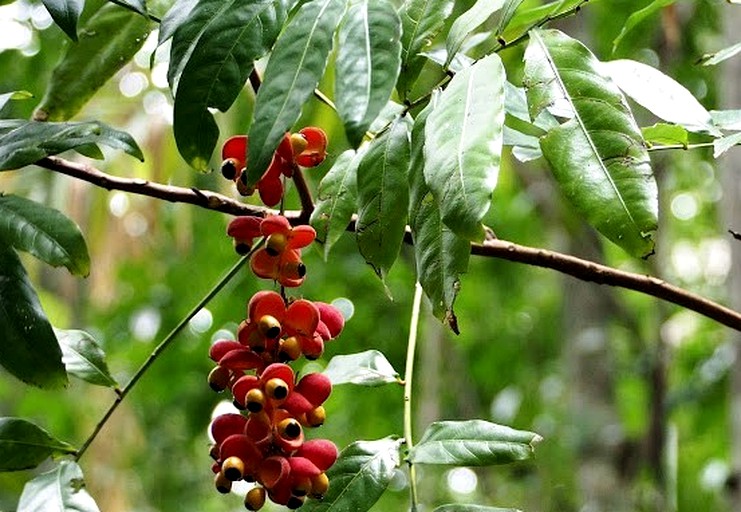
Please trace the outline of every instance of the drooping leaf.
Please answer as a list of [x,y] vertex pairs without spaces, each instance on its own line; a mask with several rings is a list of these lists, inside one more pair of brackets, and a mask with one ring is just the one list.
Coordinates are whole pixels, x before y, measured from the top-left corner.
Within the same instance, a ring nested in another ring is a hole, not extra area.
[[543,440],[539,435],[531,432],[515,430],[509,427],[481,420],[469,420],[467,421],[444,421],[432,423],[426,430],[419,442],[409,451],[408,458],[414,464],[432,464],[466,466],[483,466],[508,463],[526,460],[533,456],[535,444]]
[[0,111],[10,100],[23,100],[28,99],[34,97],[30,92],[23,90],[19,91],[14,91],[0,94]]
[[86,489],[82,471],[78,464],[72,461],[61,461],[54,469],[38,476],[26,484],[21,496],[17,512],[100,512],[97,505]]
[[311,217],[311,224],[317,232],[317,239],[324,244],[324,257],[326,261],[332,247],[346,230],[357,206],[357,168],[361,159],[353,150],[347,150],[341,154],[319,184],[315,207]]
[[397,88],[400,95],[405,98],[420,74],[426,58],[421,54],[429,49],[434,39],[443,27],[446,19],[451,15],[455,0],[406,0],[399,11],[402,23],[402,59],[400,75]]
[[688,143],[688,132],[680,126],[671,124],[660,123],[651,126],[641,128],[643,137],[646,142],[651,145],[657,144],[662,145],[679,145],[686,146]]
[[613,53],[615,53],[623,38],[639,24],[663,8],[675,3],[676,0],[655,0],[642,9],[641,9],[632,13],[628,18],[618,35],[613,42]]
[[55,23],[74,41],[78,41],[77,30],[77,24],[85,4],[84,0],[42,0],[42,1]]
[[34,113],[34,119],[48,121],[65,121],[73,117],[103,85],[131,60],[143,45],[153,26],[151,21],[140,15],[113,4],[107,4],[95,13],[85,24],[81,30],[79,42],[68,47],[63,58],[54,70],[42,100]]
[[282,3],[276,0],[263,0],[252,2],[240,0],[200,0],[187,19],[174,33],[171,52],[171,62],[168,76],[175,99],[174,110],[174,133],[179,151],[190,166],[201,171],[206,171],[219,134],[218,126],[208,108],[225,111],[230,107],[247,80],[255,61],[267,53],[275,40],[286,16]]
[[657,227],[657,188],[643,140],[625,99],[613,81],[599,73],[599,63],[587,48],[577,41],[556,30],[533,30],[525,55],[525,83],[532,118],[542,111],[553,109],[568,120],[550,131],[541,140],[541,148],[564,194],[589,222],[605,236],[634,256],[646,257],[654,250],[651,234]]
[[504,5],[502,11],[497,27],[495,30],[495,34],[500,35],[502,34],[514,17],[517,10],[521,4],[522,4],[523,0],[506,0]]
[[389,129],[371,142],[367,151],[360,162],[357,172],[358,200],[358,216],[356,228],[358,246],[361,254],[383,280],[398,256],[405,231],[409,193],[408,184],[409,148],[409,128],[407,118],[400,118],[393,122]]
[[334,356],[329,362],[323,373],[330,378],[333,385],[347,384],[347,383],[366,386],[378,386],[390,383],[399,382],[399,375],[383,354],[376,350],[369,350],[360,353]]
[[502,128],[504,120],[504,90],[505,72],[500,59],[495,53],[457,74],[442,93],[439,101],[427,120],[425,131],[425,156],[424,173],[426,181],[441,208],[443,222],[457,235],[468,240],[480,240],[483,236],[481,221],[490,207],[491,195],[496,185],[502,148]]
[[367,512],[378,500],[390,482],[399,463],[399,448],[401,441],[392,437],[373,441],[357,441],[343,449],[334,465],[326,472],[331,484],[323,500],[308,500],[302,507],[302,512]]
[[721,129],[737,131],[741,130],[741,109],[736,110],[711,110],[710,112],[714,125]]
[[303,106],[312,94],[323,74],[332,45],[334,32],[344,12],[346,2],[339,0],[315,0],[303,4],[283,30],[275,45],[265,71],[263,83],[256,97],[254,119],[249,132],[249,159],[247,169],[247,186],[255,185],[264,173],[280,140],[299,118]]
[[67,373],[72,375],[92,384],[113,388],[117,388],[118,384],[109,371],[105,358],[105,353],[94,338],[86,332],[78,330],[54,330],[62,351],[62,361],[65,366]]
[[741,131],[733,134],[713,140],[713,145],[714,149],[713,154],[714,158],[717,158],[733,147],[741,143]]
[[0,194],[0,243],[8,244],[16,249],[28,252],[45,262],[56,267],[64,265],[73,274],[88,276],[90,267],[90,259],[85,241],[77,225],[59,211],[33,201],[18,196]]
[[22,381],[41,388],[56,388],[66,385],[67,378],[62,359],[61,351],[51,326],[40,304],[39,300],[15,251],[6,244],[0,244],[0,331],[0,364],[9,372]]
[[48,457],[54,454],[68,454],[75,453],[75,448],[68,444],[55,438],[44,429],[31,422],[20,418],[2,417],[0,421],[0,471],[12,471],[35,468]]
[[733,57],[741,51],[741,42],[737,43],[713,53],[704,55],[699,59],[699,63],[706,66],[716,65],[728,59]]
[[45,157],[58,154],[71,149],[92,144],[102,144],[116,149],[120,149],[133,156],[143,161],[143,156],[140,149],[131,136],[124,132],[116,130],[100,122],[79,122],[55,123],[32,121],[18,123],[15,128],[0,135],[0,171],[11,170],[32,164]]
[[176,0],[161,21],[158,36],[158,46],[160,46],[174,35],[175,31],[189,19],[190,15],[194,8],[199,2],[199,0]]
[[427,117],[437,101],[433,99],[430,104],[416,119],[412,132],[412,148],[410,170],[410,201],[409,224],[412,231],[418,280],[433,305],[433,313],[447,324],[454,332],[458,333],[457,319],[453,307],[460,288],[460,275],[466,272],[470,255],[470,242],[459,237],[443,224],[441,210],[425,181],[424,174],[424,161],[425,127]]
[[447,53],[447,57],[444,67],[447,67],[458,52],[466,38],[504,5],[505,0],[480,0],[474,3],[472,7],[462,14],[454,21],[448,34],[446,42]]
[[706,131],[712,134],[719,135],[719,131],[713,126],[710,114],[687,89],[670,77],[655,68],[633,60],[622,59],[600,63],[600,70],[609,76],[625,94],[663,120],[683,126],[691,131]]
[[436,508],[431,512],[521,512],[516,509],[483,506],[479,505],[463,504],[455,503],[457,504],[447,504]]
[[399,73],[401,53],[401,21],[393,6],[386,0],[364,0],[348,8],[340,27],[338,36],[339,42],[336,61],[335,80],[335,101],[349,141],[354,146],[358,146],[372,122],[386,105],[393,90]]

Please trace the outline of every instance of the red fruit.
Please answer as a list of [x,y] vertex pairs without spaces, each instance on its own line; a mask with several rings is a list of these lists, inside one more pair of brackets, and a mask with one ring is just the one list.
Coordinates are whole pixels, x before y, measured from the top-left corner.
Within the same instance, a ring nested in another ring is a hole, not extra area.
[[210,348],[209,353],[209,357],[217,363],[224,355],[232,350],[243,348],[241,344],[236,341],[232,340],[217,340]]
[[306,127],[298,132],[307,140],[306,148],[298,155],[294,159],[296,164],[305,167],[314,167],[320,164],[326,157],[326,152],[327,140],[325,132],[319,128],[315,127]]
[[257,477],[259,482],[263,484],[266,488],[270,490],[274,488],[282,482],[288,482],[290,471],[290,466],[286,457],[282,456],[272,456],[264,459],[260,464],[257,470]]
[[234,239],[238,252],[247,254],[254,243],[254,239],[261,236],[260,227],[262,220],[260,217],[252,216],[240,216],[234,218],[229,224],[227,228],[227,235]]
[[259,388],[260,382],[256,376],[252,375],[244,375],[237,380],[232,386],[231,390],[236,402],[243,407],[247,406],[245,398],[250,390]]
[[331,393],[332,387],[330,379],[325,375],[321,373],[311,373],[304,376],[298,383],[295,390],[303,396],[316,407],[324,403]]
[[294,456],[307,458],[318,468],[322,471],[325,471],[333,465],[339,455],[336,446],[331,441],[323,439],[313,439],[305,442],[296,452]]
[[290,366],[282,363],[273,363],[266,367],[260,376],[260,380],[264,388],[268,382],[274,379],[282,380],[286,385],[289,393],[293,390],[295,378],[293,370]]
[[329,304],[322,302],[314,302],[315,305],[320,313],[320,321],[325,324],[329,332],[331,339],[335,338],[340,334],[344,327],[344,318],[339,310],[335,307]]
[[223,461],[231,457],[237,457],[244,463],[244,473],[248,474],[252,474],[263,459],[263,455],[252,440],[247,436],[243,434],[234,434],[226,438],[220,445],[220,460]]
[[236,160],[237,167],[241,170],[242,168],[246,167],[247,159],[247,155],[248,137],[244,135],[236,135],[238,136],[233,136],[226,140],[222,148],[221,157],[222,155],[222,160],[232,159]]
[[241,347],[230,351],[221,358],[218,362],[220,366],[227,368],[233,371],[242,371],[260,368],[265,363],[259,355],[249,348]]
[[301,336],[313,336],[319,321],[319,311],[313,302],[303,299],[298,299],[291,303],[287,308],[284,323],[286,330]]
[[291,478],[303,478],[305,477],[312,478],[319,475],[322,471],[312,462],[308,458],[297,456],[293,456],[288,459],[291,469]]
[[284,191],[282,182],[280,178],[268,177],[264,177],[258,182],[257,187],[260,197],[264,204],[271,207],[277,205],[283,196]]
[[212,437],[213,437],[217,445],[219,445],[229,436],[243,433],[245,427],[248,419],[240,414],[228,413],[217,416],[212,422],[210,428]]
[[279,322],[282,324],[286,309],[284,301],[280,294],[273,291],[259,291],[252,296],[247,306],[247,315],[251,322],[258,322],[264,315],[269,315],[275,318]]

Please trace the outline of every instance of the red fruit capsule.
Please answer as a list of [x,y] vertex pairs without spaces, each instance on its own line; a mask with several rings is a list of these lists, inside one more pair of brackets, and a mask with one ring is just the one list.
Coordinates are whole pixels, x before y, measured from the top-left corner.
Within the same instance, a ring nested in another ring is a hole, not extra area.
[[221,157],[222,155],[222,160],[234,159],[235,166],[239,169],[246,167],[247,159],[247,155],[248,137],[244,135],[236,135],[238,136],[233,136],[226,140],[222,148]]

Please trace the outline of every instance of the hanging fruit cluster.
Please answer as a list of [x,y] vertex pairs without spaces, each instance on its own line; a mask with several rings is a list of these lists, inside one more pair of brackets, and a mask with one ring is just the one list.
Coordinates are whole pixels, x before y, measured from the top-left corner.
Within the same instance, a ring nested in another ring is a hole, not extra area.
[[[233,482],[243,480],[256,484],[245,495],[245,508],[258,511],[268,499],[292,509],[300,507],[307,498],[321,499],[330,485],[326,473],[338,457],[337,448],[331,441],[320,439],[306,440],[304,430],[322,425],[326,416],[323,404],[332,391],[329,379],[321,373],[309,373],[299,378],[288,364],[302,356],[316,360],[323,352],[325,343],[337,337],[344,327],[344,317],[330,304],[286,297],[285,288],[299,287],[305,279],[306,269],[301,258],[301,249],[314,242],[316,232],[309,226],[292,227],[285,217],[276,215],[264,218],[248,216],[235,218],[228,226],[227,234],[232,237],[238,254],[248,254],[256,238],[264,238],[265,244],[253,254],[250,261],[252,271],[259,277],[273,280],[281,285],[280,293],[273,291],[259,291],[248,300],[246,317],[239,325],[235,340],[220,340],[212,345],[209,355],[216,365],[209,375],[209,385],[217,392],[228,390],[239,413],[222,414],[213,420],[210,428],[214,443],[211,449],[216,489],[224,494],[230,492]],[[279,202],[284,190],[281,176],[290,177],[298,166],[315,166],[325,158],[326,137],[319,128],[305,128],[297,134],[287,134],[276,152],[270,168],[256,186],[268,206]],[[246,136],[231,137],[223,147],[222,173],[240,186],[246,160]]]

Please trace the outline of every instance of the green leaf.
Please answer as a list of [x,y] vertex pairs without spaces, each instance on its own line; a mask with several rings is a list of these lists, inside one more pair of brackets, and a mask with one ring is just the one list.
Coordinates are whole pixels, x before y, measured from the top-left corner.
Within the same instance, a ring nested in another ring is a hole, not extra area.
[[102,144],[116,149],[120,149],[133,156],[143,161],[143,156],[138,146],[131,136],[126,133],[113,129],[102,123],[96,121],[80,123],[71,122],[65,123],[53,123],[32,121],[17,124],[15,128],[0,135],[0,171],[12,170],[32,164],[45,157],[58,154],[71,149],[92,144]]
[[75,453],[74,447],[53,437],[45,430],[31,422],[20,418],[2,417],[0,421],[0,471],[12,471],[35,468],[48,457],[54,454],[71,454]]
[[14,100],[23,100],[28,99],[33,97],[33,94],[29,92],[24,90],[14,91],[0,94],[0,110],[2,110],[9,101]]
[[334,356],[329,362],[323,373],[329,378],[334,386],[348,383],[365,386],[378,386],[386,384],[399,382],[399,375],[383,354],[376,350],[369,350],[360,353]]
[[735,44],[710,54],[705,54],[697,61],[704,66],[716,65],[728,59],[733,57],[741,51],[741,42]]
[[17,249],[28,252],[52,266],[65,266],[74,275],[88,276],[90,268],[90,260],[86,244],[82,234],[76,224],[60,212],[52,208],[18,196],[0,194],[0,241]]
[[55,23],[74,41],[78,41],[77,30],[77,24],[84,7],[84,0],[42,0],[42,1]]
[[399,11],[402,23],[402,59],[400,75],[397,88],[400,95],[405,98],[422,70],[426,60],[422,53],[430,49],[432,42],[443,27],[447,18],[451,15],[455,0],[406,0]]
[[741,130],[741,109],[737,110],[711,110],[710,112],[714,125],[723,130],[731,130],[736,131]]
[[401,21],[393,6],[386,0],[364,0],[348,8],[339,30],[335,77],[335,99],[340,117],[343,121],[348,139],[353,146],[358,146],[373,121],[387,104],[396,83],[400,68],[401,42]]
[[68,373],[92,384],[118,389],[118,383],[111,375],[105,360],[105,353],[94,338],[86,332],[78,330],[54,330],[62,351],[62,361]]
[[128,6],[135,11],[143,16],[148,16],[147,9],[144,0],[118,0],[122,4]]
[[357,206],[357,168],[360,162],[360,156],[353,150],[347,150],[341,154],[319,184],[315,207],[311,217],[311,224],[317,232],[317,240],[324,244],[324,259],[326,260],[332,247],[346,230]]
[[492,14],[501,9],[506,0],[479,0],[474,3],[472,7],[458,17],[453,23],[446,39],[447,57],[444,66],[446,69],[450,63],[459,51],[465,39],[488,19]]
[[523,0],[506,0],[506,1],[502,9],[502,12],[496,29],[494,33],[498,36],[502,34],[514,17],[516,12],[519,7],[523,2]]
[[147,18],[113,4],[107,4],[94,14],[87,22],[80,32],[80,39],[78,43],[68,47],[60,63],[55,67],[42,100],[34,114],[34,119],[48,121],[66,121],[79,112],[82,108],[103,85],[131,60],[144,43],[153,26]]
[[657,228],[658,192],[642,137],[625,99],[613,82],[599,73],[599,62],[584,45],[555,30],[536,30],[531,32],[530,42],[525,53],[525,83],[532,117],[536,117],[543,109],[569,119],[541,139],[541,148],[564,194],[589,222],[604,235],[632,255],[644,257],[653,252],[651,233]]
[[218,127],[209,108],[225,111],[230,107],[244,85],[253,67],[253,63],[268,52],[278,34],[286,15],[281,2],[274,0],[247,2],[240,0],[201,0],[190,14],[187,21],[176,30],[172,40],[171,61],[168,77],[175,98],[174,109],[174,132],[179,151],[190,166],[201,171],[206,171],[219,135]]
[[706,131],[715,135],[720,135],[719,131],[713,126],[710,114],[687,89],[670,77],[655,68],[633,60],[623,59],[600,63],[600,70],[611,78],[625,94],[663,120],[683,126],[690,131]]
[[22,381],[41,388],[56,388],[66,385],[67,378],[62,359],[61,351],[51,326],[40,304],[39,300],[15,251],[5,244],[0,244],[0,319],[0,364],[9,372]]
[[673,4],[677,0],[655,0],[642,9],[632,13],[628,18],[617,37],[613,40],[613,53],[615,53],[623,38],[639,24],[663,8]]
[[396,468],[399,464],[399,453],[400,440],[389,437],[373,441],[358,441],[348,446],[341,452],[337,461],[327,472],[331,485],[323,500],[308,500],[301,508],[303,512],[368,512],[386,489],[394,474]]
[[424,162],[425,127],[427,118],[437,99],[416,118],[412,134],[412,154],[410,168],[410,205],[409,222],[412,232],[417,272],[417,278],[433,305],[433,313],[447,324],[455,333],[459,333],[454,307],[455,300],[460,289],[460,275],[466,272],[470,255],[470,243],[454,234],[442,221],[442,216],[439,205],[430,191],[425,181],[423,172]]
[[429,116],[425,130],[425,157],[424,172],[426,181],[441,208],[443,222],[457,235],[468,240],[480,240],[483,236],[481,221],[490,207],[491,195],[496,185],[499,169],[502,144],[502,128],[504,120],[504,92],[505,72],[500,59],[495,53],[457,74],[442,93],[439,102]]
[[256,97],[254,119],[249,131],[249,160],[247,168],[247,186],[255,185],[265,172],[280,141],[298,119],[303,106],[308,100],[322,77],[332,45],[334,32],[344,12],[346,2],[342,0],[315,0],[303,4],[284,29],[276,43],[266,68],[263,82]]
[[462,504],[455,503],[457,504],[448,504],[437,507],[431,512],[521,512],[517,509],[492,507],[478,505]]
[[99,508],[86,489],[82,471],[76,462],[69,461],[61,461],[53,470],[42,474],[27,483],[24,488],[20,500],[17,512],[99,512]]
[[187,22],[192,11],[199,2],[199,0],[176,0],[175,2],[167,12],[161,21],[158,36],[158,47],[173,36],[176,30],[182,25]]
[[728,136],[722,137],[714,140],[713,143],[714,150],[713,154],[714,158],[717,158],[733,147],[741,143],[741,132],[737,132]]
[[417,464],[432,464],[466,466],[483,466],[509,463],[526,460],[534,455],[534,445],[543,440],[539,435],[531,432],[515,430],[509,427],[481,420],[469,420],[467,421],[444,421],[432,423],[426,430],[419,442],[409,451],[408,458],[410,462]]
[[358,216],[356,228],[358,246],[361,254],[383,280],[398,256],[405,232],[409,194],[407,174],[409,163],[409,130],[408,121],[404,118],[400,118],[393,122],[390,128],[372,141],[357,170],[358,201]]
[[662,123],[658,123],[651,126],[640,128],[644,139],[648,144],[652,145],[656,144],[661,145],[679,145],[686,146],[688,143],[688,132],[680,126]]

